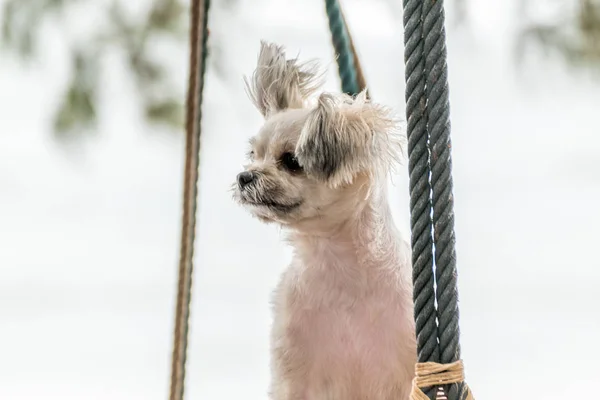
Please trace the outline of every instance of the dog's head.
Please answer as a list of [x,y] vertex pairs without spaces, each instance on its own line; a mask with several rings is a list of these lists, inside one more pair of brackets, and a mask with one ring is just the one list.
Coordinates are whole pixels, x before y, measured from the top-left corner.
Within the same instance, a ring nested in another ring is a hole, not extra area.
[[302,222],[337,219],[350,216],[361,208],[374,187],[385,184],[387,173],[401,152],[401,140],[397,130],[398,124],[387,109],[367,101],[365,92],[354,98],[344,95],[321,93],[315,104],[309,105],[310,98],[320,87],[320,75],[315,63],[299,64],[296,59],[286,59],[282,47],[262,42],[257,67],[247,86],[251,99],[266,120],[258,134],[251,139],[248,163],[234,185],[234,198],[262,220],[293,226]]

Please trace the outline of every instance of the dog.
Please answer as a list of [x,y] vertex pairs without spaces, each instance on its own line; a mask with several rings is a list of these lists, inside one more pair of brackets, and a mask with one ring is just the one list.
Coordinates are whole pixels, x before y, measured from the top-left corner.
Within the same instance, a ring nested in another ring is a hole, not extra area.
[[264,125],[250,141],[247,166],[238,175],[233,187],[233,198],[262,222],[279,224],[294,252],[291,263],[283,274],[273,294],[273,321],[271,339],[271,400],[404,400],[409,398],[416,360],[416,344],[413,311],[410,248],[402,238],[393,221],[388,201],[387,178],[400,159],[405,141],[397,120],[389,109],[368,100],[365,91],[356,97],[323,92],[318,95],[323,83],[323,75],[316,60],[300,63],[297,58],[287,60],[283,46],[262,41],[254,75],[246,79],[246,88],[250,98],[264,118]]

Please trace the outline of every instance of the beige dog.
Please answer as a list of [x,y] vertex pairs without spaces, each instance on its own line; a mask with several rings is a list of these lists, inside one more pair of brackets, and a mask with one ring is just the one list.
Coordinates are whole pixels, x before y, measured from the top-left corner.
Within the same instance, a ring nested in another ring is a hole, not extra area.
[[314,63],[300,64],[294,59],[288,61],[282,48],[272,44],[262,43],[256,71],[247,84],[253,102],[266,119],[264,125],[251,142],[248,166],[238,175],[233,197],[260,220],[281,224],[294,251],[293,261],[283,275],[273,297],[274,319],[271,342],[272,352],[272,380],[270,398],[275,400],[408,400],[416,358],[409,248],[398,233],[391,216],[386,187],[388,174],[403,149],[397,122],[385,108],[370,102],[363,93],[356,98],[323,92],[312,106],[309,99],[320,87],[320,76]]

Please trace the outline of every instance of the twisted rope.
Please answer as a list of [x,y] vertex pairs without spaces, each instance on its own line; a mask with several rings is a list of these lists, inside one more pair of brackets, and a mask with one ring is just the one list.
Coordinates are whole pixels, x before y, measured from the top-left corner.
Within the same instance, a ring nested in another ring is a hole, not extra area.
[[[350,49],[351,53],[352,51],[354,65],[356,70],[356,77],[358,85],[359,92],[367,89],[367,85],[366,81],[360,61],[354,43],[352,36],[349,31],[347,23],[343,12],[340,5],[340,11],[342,15],[342,20],[345,26],[348,33],[348,37]],[[369,97],[369,94],[367,90],[367,97]]]
[[[417,374],[425,362],[443,366],[454,365],[460,360],[454,219],[451,168],[452,170],[450,131],[448,78],[446,55],[443,0],[403,0],[404,12],[407,116],[408,126],[409,178],[411,218],[414,296],[418,357]],[[436,399],[436,387],[441,385],[449,400],[464,400],[473,397],[461,374],[461,379],[429,381],[432,385],[425,389],[423,395],[430,399]]]
[[[436,278],[437,286],[436,290],[440,362],[444,364],[454,363],[460,359],[459,330],[459,318],[454,223],[453,187],[451,172],[452,168],[451,151],[448,77],[443,0],[427,1],[423,1],[423,28],[425,33],[424,50],[429,122],[431,177],[432,192]],[[457,382],[444,389],[450,400],[466,398],[467,393],[463,382]]]
[[338,0],[325,0],[326,11],[333,45],[335,52],[338,69],[341,82],[342,91],[350,95],[356,95],[366,88],[366,84],[358,58],[340,5]]
[[[439,355],[437,336],[433,265],[433,225],[431,215],[432,206],[430,197],[431,189],[429,178],[430,173],[425,92],[425,64],[423,52],[424,48],[421,0],[405,0],[403,4],[404,8],[405,66],[406,87],[405,91],[406,105],[409,167],[410,216],[413,277],[414,290],[413,294],[417,341],[418,362],[439,362]],[[426,391],[430,399],[435,398],[436,392],[434,387]]]
[[178,273],[178,285],[171,375],[170,390],[170,400],[183,400],[184,394],[185,368],[186,363],[192,282],[198,184],[198,172],[200,148],[202,95],[204,84],[204,76],[207,54],[208,22],[209,0],[192,0],[191,6],[190,49],[189,77],[186,104],[186,154],[185,159],[182,228],[180,248],[180,259]]

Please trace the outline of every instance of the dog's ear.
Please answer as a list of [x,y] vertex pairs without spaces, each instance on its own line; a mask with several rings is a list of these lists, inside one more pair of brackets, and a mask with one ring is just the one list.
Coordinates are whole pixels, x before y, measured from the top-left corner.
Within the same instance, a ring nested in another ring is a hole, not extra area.
[[323,75],[318,72],[318,64],[313,61],[302,64],[298,63],[298,59],[287,59],[283,47],[262,41],[256,69],[250,79],[245,79],[247,91],[251,99],[262,115],[266,117],[275,112],[291,108],[299,108],[303,107],[305,100],[321,86]]
[[344,95],[338,96],[324,93],[319,97],[316,109],[311,112],[304,126],[295,150],[297,159],[308,174],[335,187],[341,185],[351,183],[356,176],[362,173],[372,176],[376,174],[386,174],[403,153],[402,138],[399,134],[399,122],[388,109],[367,101],[365,90],[355,98]]

